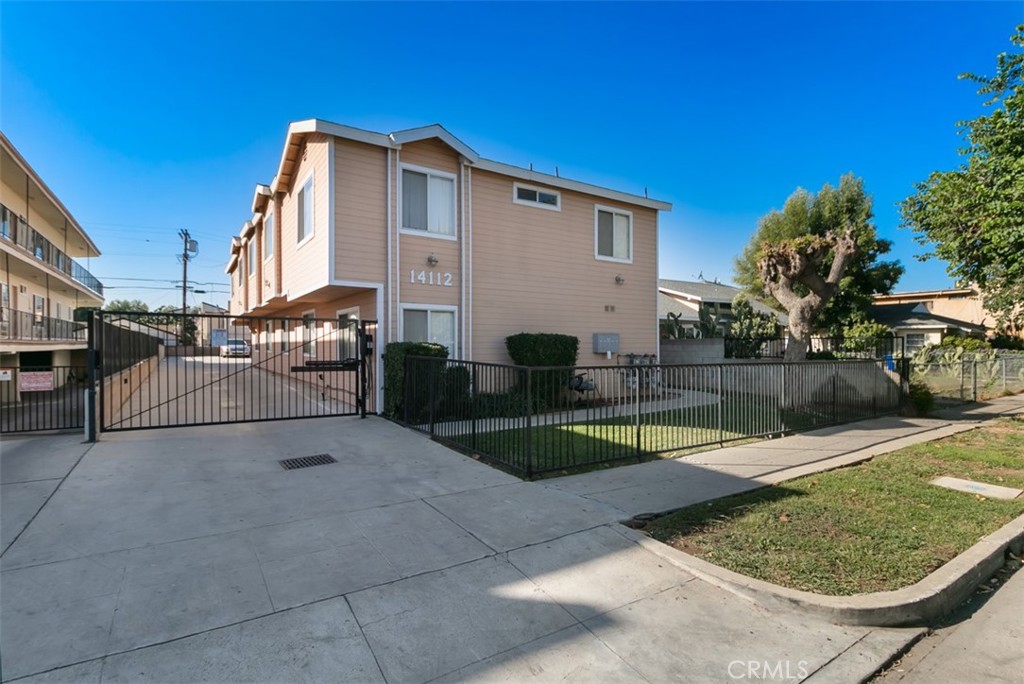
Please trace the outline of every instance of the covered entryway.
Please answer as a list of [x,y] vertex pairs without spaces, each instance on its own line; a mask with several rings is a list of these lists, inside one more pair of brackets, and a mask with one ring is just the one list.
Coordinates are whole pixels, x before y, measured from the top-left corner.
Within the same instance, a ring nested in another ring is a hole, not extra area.
[[350,319],[236,317],[220,315],[109,313],[99,313],[92,338],[98,389],[97,411],[99,431],[109,431],[334,416],[359,415],[376,412],[375,322]]

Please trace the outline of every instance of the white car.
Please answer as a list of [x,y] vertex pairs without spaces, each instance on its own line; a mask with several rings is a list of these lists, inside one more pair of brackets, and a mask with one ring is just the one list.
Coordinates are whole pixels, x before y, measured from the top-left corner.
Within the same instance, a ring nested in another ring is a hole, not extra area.
[[244,340],[236,339],[229,339],[226,344],[220,346],[220,357],[249,357],[251,354],[251,348]]

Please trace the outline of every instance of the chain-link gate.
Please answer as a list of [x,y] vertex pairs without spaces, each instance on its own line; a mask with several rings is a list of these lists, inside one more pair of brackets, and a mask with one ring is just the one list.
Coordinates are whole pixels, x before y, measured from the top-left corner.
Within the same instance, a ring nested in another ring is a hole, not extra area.
[[99,312],[89,344],[98,388],[97,411],[99,431],[109,431],[277,420],[327,416],[363,415],[376,412],[375,322],[340,319],[253,317],[249,316],[118,313]]

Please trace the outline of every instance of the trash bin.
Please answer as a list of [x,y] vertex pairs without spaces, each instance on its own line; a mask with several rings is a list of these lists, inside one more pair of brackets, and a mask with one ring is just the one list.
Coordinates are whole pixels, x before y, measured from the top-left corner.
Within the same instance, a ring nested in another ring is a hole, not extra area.
[[892,354],[887,354],[884,356],[886,369],[889,371],[895,371],[895,364],[894,359]]

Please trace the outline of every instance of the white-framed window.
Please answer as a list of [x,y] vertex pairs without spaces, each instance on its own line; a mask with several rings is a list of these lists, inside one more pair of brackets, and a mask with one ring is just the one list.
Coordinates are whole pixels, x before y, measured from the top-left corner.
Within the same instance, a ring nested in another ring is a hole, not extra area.
[[338,359],[342,360],[352,358],[358,358],[358,329],[360,318],[360,311],[358,306],[337,311],[338,335]]
[[281,349],[282,352],[288,352],[289,348],[289,324],[287,319],[280,319]]
[[315,311],[310,311],[302,313],[302,351],[305,356],[316,357],[316,342],[314,338],[314,334],[316,326],[315,315]]
[[457,308],[449,306],[408,304],[402,306],[402,340],[410,342],[429,342],[443,345],[448,348],[450,358],[457,358],[456,333],[456,320]]
[[264,333],[265,348],[269,355],[273,350],[273,321],[267,319],[264,323]]
[[313,178],[311,174],[302,185],[297,195],[297,242],[301,244],[313,236],[314,228],[313,180]]
[[905,333],[905,354],[909,356],[924,348],[926,339],[926,335],[923,333]]
[[632,221],[633,217],[631,212],[615,208],[596,205],[595,210],[595,259],[631,263],[632,259]]
[[264,260],[270,259],[273,255],[273,245],[274,239],[273,235],[274,231],[274,215],[271,213],[264,218],[263,237],[263,254]]
[[249,240],[247,248],[247,254],[248,258],[247,263],[247,269],[248,277],[252,278],[256,271],[255,267],[256,261],[256,242],[254,237]]
[[401,190],[402,207],[401,218],[401,229],[408,231],[415,231],[431,235],[455,238],[455,176],[444,172],[408,165],[402,165]]
[[559,211],[561,207],[560,200],[560,192],[540,187],[523,184],[517,182],[513,184],[513,202],[519,204],[537,207],[550,210]]

